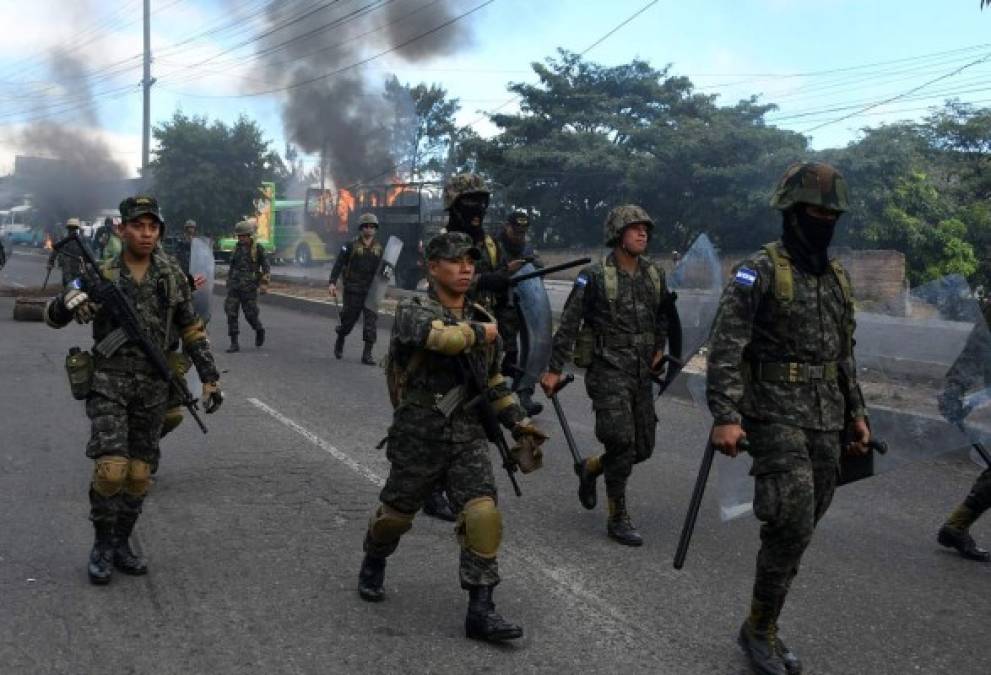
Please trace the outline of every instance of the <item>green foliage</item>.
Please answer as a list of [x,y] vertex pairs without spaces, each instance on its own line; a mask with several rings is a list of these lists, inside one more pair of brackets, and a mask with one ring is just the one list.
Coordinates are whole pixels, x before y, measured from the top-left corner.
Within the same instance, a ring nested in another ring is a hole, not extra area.
[[152,167],[155,194],[161,204],[166,222],[175,225],[191,218],[197,221],[201,233],[211,236],[228,234],[237,221],[254,212],[254,200],[259,196],[258,187],[262,182],[288,172],[281,159],[269,146],[255,122],[242,117],[229,126],[220,121],[209,122],[205,117],[189,117],[177,111],[172,119],[155,127],[152,132],[158,145]]
[[460,108],[458,99],[448,99],[446,90],[438,85],[421,83],[415,86],[400,83],[394,75],[385,84],[385,98],[395,108],[395,119],[390,131],[393,157],[397,164],[407,170],[411,180],[416,180],[423,173],[429,171],[443,171],[450,142],[456,131],[454,117]]

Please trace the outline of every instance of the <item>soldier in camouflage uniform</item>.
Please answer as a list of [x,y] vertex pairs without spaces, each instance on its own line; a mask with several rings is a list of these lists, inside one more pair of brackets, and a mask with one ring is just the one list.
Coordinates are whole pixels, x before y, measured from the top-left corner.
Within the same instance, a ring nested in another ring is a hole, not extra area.
[[[94,352],[86,402],[86,412],[93,426],[85,454],[96,462],[90,489],[90,516],[95,529],[95,542],[89,558],[88,573],[92,584],[108,584],[114,567],[127,574],[138,575],[147,573],[146,563],[132,552],[128,542],[151,484],[151,467],[159,459],[159,436],[170,391],[140,347],[127,340],[109,312],[90,301],[84,286],[73,284],[45,305],[45,322],[59,329],[74,319],[80,323],[93,322]],[[180,341],[195,365],[204,384],[202,393],[207,413],[216,411],[222,400],[219,379],[202,322],[194,312],[187,278],[170,257],[155,251],[164,225],[154,198],[139,195],[121,202],[123,253],[102,264],[100,272],[107,279],[117,284],[133,303],[148,336],[166,352],[174,352]]]
[[190,219],[184,223],[183,231],[183,235],[176,243],[175,252],[174,256],[185,273],[189,276],[190,272],[191,252],[192,242],[196,235],[196,229],[197,225],[195,221]]
[[228,321],[230,346],[226,351],[230,353],[239,351],[238,335],[239,331],[238,318],[239,308],[243,308],[246,320],[255,331],[255,346],[260,347],[264,344],[265,330],[260,320],[257,295],[267,293],[270,276],[270,266],[268,257],[261,244],[253,241],[256,226],[250,221],[241,221],[234,227],[238,242],[231,256],[227,282],[227,295],[224,306]]
[[363,332],[364,349],[361,362],[367,365],[376,365],[371,352],[377,336],[377,312],[365,308],[365,300],[377,273],[383,254],[383,246],[374,238],[378,227],[378,219],[373,213],[365,213],[359,218],[360,234],[354,240],[343,245],[330,274],[329,289],[331,296],[337,297],[337,281],[342,277],[345,285],[343,307],[340,314],[340,323],[336,329],[337,337],[334,347],[334,354],[337,359],[341,359],[346,336],[351,332],[359,317],[363,317]]
[[845,451],[866,454],[869,439],[865,403],[857,380],[853,349],[854,314],[853,297],[848,276],[838,262],[829,259],[827,250],[837,221],[848,205],[846,181],[838,171],[824,163],[793,164],[782,176],[770,204],[783,213],[783,237],[739,264],[723,293],[712,330],[707,370],[707,397],[714,424],[710,439],[715,448],[733,458],[742,439],[747,438],[755,483],[754,513],[763,523],[750,614],[740,629],[739,641],[757,672],[781,675],[801,671],[801,662],[777,637],[779,614],[814,530],[830,504],[836,485],[844,429],[853,440]]
[[461,358],[481,359],[488,375],[493,404],[501,423],[512,431],[521,468],[527,468],[523,458],[539,458],[539,446],[547,437],[533,426],[499,374],[501,355],[497,326],[489,312],[465,299],[480,252],[464,233],[445,233],[430,240],[425,251],[431,287],[427,297],[404,298],[398,306],[392,331],[387,371],[391,394],[397,405],[386,443],[391,472],[380,494],[381,504],[372,515],[364,541],[365,554],[359,576],[359,594],[367,601],[382,601],[386,558],[396,550],[402,534],[410,529],[415,515],[439,480],[447,490],[458,516],[456,530],[461,545],[460,584],[470,593],[465,632],[468,638],[495,641],[521,638],[523,629],[504,620],[495,610],[491,592],[500,579],[496,558],[502,534],[501,516],[496,506],[496,489],[486,435],[476,412],[465,408]]
[[[79,277],[81,266],[80,259],[81,253],[78,246],[75,242],[71,242],[59,250],[52,250],[47,262],[47,269],[49,274],[56,264],[60,269],[63,288],[71,281]],[[69,218],[66,222],[66,237],[79,232],[80,224],[79,218]]]
[[614,248],[602,262],[587,266],[579,273],[561,314],[559,326],[555,334],[549,370],[540,381],[548,396],[556,390],[563,369],[575,350],[575,364],[587,368],[585,383],[596,416],[595,435],[604,446],[605,453],[585,459],[579,467],[579,500],[590,510],[596,506],[596,478],[604,472],[608,504],[607,534],[613,539],[626,546],[642,546],[642,538],[632,522],[626,505],[626,484],[634,464],[646,460],[653,453],[657,418],[653,406],[652,383],[661,364],[667,337],[669,308],[673,298],[666,286],[664,272],[643,256],[655,224],[640,206],[628,205],[613,208],[605,222],[605,245]]
[[[964,348],[949,370],[945,388],[939,400],[941,412],[949,422],[962,425],[967,414],[963,402],[964,393],[976,384],[982,383],[984,387],[991,386],[991,361],[988,357],[990,348],[988,332],[978,325],[971,333]],[[955,549],[965,558],[981,562],[991,562],[991,554],[977,545],[969,530],[979,517],[991,507],[991,466],[982,472],[963,501],[954,509],[938,532],[937,537],[938,544]],[[991,304],[986,304],[983,310],[983,318],[986,326],[991,329]]]

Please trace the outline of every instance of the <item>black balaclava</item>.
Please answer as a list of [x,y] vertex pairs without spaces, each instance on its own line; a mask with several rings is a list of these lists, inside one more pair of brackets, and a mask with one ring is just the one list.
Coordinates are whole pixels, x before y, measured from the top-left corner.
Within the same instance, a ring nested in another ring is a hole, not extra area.
[[[449,221],[447,230],[468,233],[476,244],[480,243],[484,238],[483,224],[489,201],[489,195],[484,193],[468,193],[457,198],[449,210]],[[478,227],[472,225],[471,220],[477,216],[480,220]]]
[[807,213],[803,205],[799,204],[783,214],[783,226],[782,241],[787,251],[798,268],[807,273],[817,275],[825,273],[828,267],[828,249],[834,233],[837,220],[818,218]]

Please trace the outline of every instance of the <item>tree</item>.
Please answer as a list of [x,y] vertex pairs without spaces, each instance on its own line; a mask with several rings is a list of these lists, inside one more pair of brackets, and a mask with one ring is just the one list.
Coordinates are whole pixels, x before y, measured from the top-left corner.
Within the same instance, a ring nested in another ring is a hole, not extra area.
[[441,171],[445,164],[449,145],[456,130],[454,117],[460,108],[459,99],[447,99],[448,92],[437,84],[428,85],[422,83],[412,87],[408,84],[403,84],[394,76],[385,82],[385,98],[395,107],[395,117],[391,130],[393,154],[397,164],[407,168],[411,180],[415,180],[426,171]]
[[201,232],[213,236],[229,233],[236,222],[254,213],[254,201],[260,196],[259,189],[261,182],[275,178],[278,171],[287,172],[282,160],[269,146],[257,124],[243,116],[229,126],[220,121],[209,122],[205,117],[189,117],[177,111],[172,119],[155,127],[152,131],[158,146],[151,164],[155,193],[161,204],[166,222],[179,223],[191,218],[197,221]]

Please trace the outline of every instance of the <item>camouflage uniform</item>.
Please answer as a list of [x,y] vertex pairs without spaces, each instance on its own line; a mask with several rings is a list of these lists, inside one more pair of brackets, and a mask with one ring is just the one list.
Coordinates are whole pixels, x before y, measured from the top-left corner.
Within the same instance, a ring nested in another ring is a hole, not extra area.
[[[59,250],[53,250],[49,256],[47,266],[49,270],[53,269],[57,264],[61,273],[62,285],[64,287],[71,281],[78,278],[81,273],[81,265],[80,258],[81,254],[78,243],[74,241],[68,243]],[[79,232],[79,227],[77,223],[75,226],[67,226],[67,233]]]
[[239,307],[243,309],[246,320],[257,333],[262,333],[264,329],[259,317],[259,309],[257,299],[259,286],[267,285],[270,277],[270,263],[262,245],[252,241],[246,245],[238,243],[231,256],[227,282],[227,294],[224,306],[228,322],[228,330],[232,343],[236,343],[239,332],[238,317]]
[[[798,266],[780,241],[747,258],[734,269],[732,281],[724,289],[712,331],[708,357],[707,386],[708,405],[716,425],[742,424],[750,444],[755,482],[754,513],[763,522],[749,625],[762,635],[776,635],[777,618],[816,525],[829,507],[836,485],[841,451],[841,432],[858,417],[867,417],[864,401],[857,379],[853,350],[854,310],[849,279],[838,263],[832,260],[821,274],[808,273]],[[793,166],[781,181],[787,187],[793,178],[820,175],[813,195],[803,195],[800,203],[823,204],[839,213],[846,208],[845,183],[836,171],[825,165]],[[796,203],[784,203],[781,187],[772,204],[786,211]]]
[[188,275],[190,274],[191,250],[192,238],[184,235],[176,243],[174,256],[181,269]]
[[[127,341],[116,348],[112,346],[121,331],[108,310],[98,309],[93,320],[94,364],[90,388],[86,401],[86,412],[91,421],[91,433],[85,454],[96,463],[90,493],[90,517],[97,531],[98,542],[112,533],[114,540],[126,542],[142,509],[144,498],[151,484],[150,471],[159,459],[159,438],[169,396],[169,385],[158,374],[139,346]],[[195,365],[203,383],[215,383],[219,379],[203,324],[194,311],[187,277],[170,257],[156,250],[142,281],[135,280],[119,255],[101,265],[102,276],[118,285],[131,301],[150,340],[167,353],[174,353],[180,343]],[[74,314],[67,310],[61,294],[46,305],[45,320],[51,327],[62,328],[72,320]],[[122,204],[122,215],[129,216]]]
[[[503,365],[503,373],[512,378],[515,374],[513,367],[518,365],[519,355],[519,333],[522,326],[522,322],[518,309],[508,302],[509,297],[508,292],[504,298],[500,298],[493,310],[499,325],[499,331],[503,342],[505,354]],[[495,240],[499,253],[500,269],[506,270],[509,262],[526,258],[535,257],[534,248],[528,243],[520,246],[509,240],[503,231]],[[534,265],[538,268],[542,265],[535,261]]]
[[340,339],[345,337],[351,332],[359,317],[363,317],[362,339],[368,345],[374,344],[377,336],[377,312],[365,308],[365,300],[378,270],[383,254],[383,246],[374,238],[366,247],[361,236],[343,245],[332,269],[329,280],[331,284],[336,284],[339,278],[344,281],[344,294],[339,326],[335,329]]

